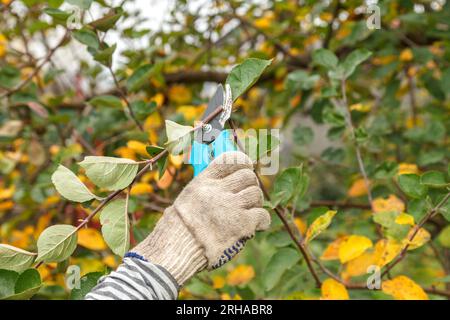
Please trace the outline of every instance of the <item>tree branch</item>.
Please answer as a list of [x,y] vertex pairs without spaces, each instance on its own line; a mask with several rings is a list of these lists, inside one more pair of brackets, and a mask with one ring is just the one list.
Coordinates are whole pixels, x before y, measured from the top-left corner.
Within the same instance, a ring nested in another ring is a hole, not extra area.
[[388,264],[385,269],[381,276],[385,276],[388,272],[405,258],[408,249],[410,245],[410,242],[414,239],[418,232],[429,219],[433,217],[442,206],[447,202],[450,197],[450,191],[433,209],[428,212],[420,222],[419,224],[415,225],[411,234],[408,238],[408,244],[405,245],[395,260]]

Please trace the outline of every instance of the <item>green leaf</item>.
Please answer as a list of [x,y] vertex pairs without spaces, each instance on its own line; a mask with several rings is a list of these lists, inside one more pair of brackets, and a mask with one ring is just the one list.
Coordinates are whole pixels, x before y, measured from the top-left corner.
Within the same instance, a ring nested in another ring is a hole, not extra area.
[[410,197],[418,199],[423,197],[426,195],[428,188],[420,183],[420,178],[418,175],[414,174],[404,174],[399,176],[398,181],[400,187],[403,192]]
[[112,58],[117,46],[115,43],[114,45],[113,45],[102,50],[97,51],[94,55],[94,59],[99,62],[106,66],[111,66],[112,64]]
[[83,276],[80,280],[80,287],[81,288],[77,289],[76,288],[71,291],[70,298],[72,300],[83,300],[86,295],[97,285],[98,281],[104,274],[105,273],[99,272],[92,272]]
[[344,78],[347,78],[353,74],[357,66],[369,58],[372,54],[371,52],[365,49],[357,49],[350,53],[345,59],[342,63],[342,67],[343,73]]
[[193,131],[193,127],[181,125],[177,123],[170,120],[165,120],[166,133],[168,140],[165,145],[172,154],[176,155],[181,153],[186,147],[190,145],[191,141],[191,137],[190,136]]
[[106,242],[113,252],[118,255],[123,257],[125,253],[129,250],[130,242],[130,228],[128,214],[128,202],[122,198],[118,200],[115,200],[110,203],[101,211],[100,220],[102,227],[102,233]]
[[[159,177],[161,177],[163,176],[167,166],[167,155],[166,155],[157,160],[157,164],[159,173]],[[147,146],[146,149],[147,152],[152,158],[156,156],[165,150],[164,148],[157,146]]]
[[21,272],[29,268],[33,263],[37,255],[38,254],[30,252],[5,244],[0,244],[0,269],[5,269],[14,271]]
[[77,30],[72,33],[73,37],[81,43],[86,45],[91,48],[98,50],[100,46],[98,38],[95,32],[85,28],[79,30]]
[[313,131],[310,127],[303,126],[299,126],[294,129],[293,135],[294,139],[294,141],[299,145],[305,145],[310,144],[313,140],[314,136],[314,132]]
[[438,241],[439,241],[441,245],[447,248],[450,248],[450,225],[448,225],[442,230],[438,237]]
[[5,299],[9,300],[28,300],[38,292],[42,284],[41,278],[39,272],[35,269],[29,269],[20,274],[15,284],[15,294],[10,296]]
[[144,120],[151,114],[156,110],[157,106],[156,102],[154,101],[149,102],[151,103],[146,103],[145,101],[139,100],[131,103],[131,108],[136,116],[138,120]]
[[334,216],[336,215],[337,211],[329,210],[324,214],[323,214],[316,218],[308,228],[306,234],[306,235],[304,240],[306,244],[315,238],[326,229],[328,228],[328,227],[331,223]]
[[0,299],[2,299],[6,298],[15,294],[15,284],[20,274],[14,271],[0,269]]
[[294,266],[300,259],[299,255],[297,251],[291,248],[282,248],[277,251],[271,258],[269,262],[265,268],[262,275],[264,286],[266,290],[270,290],[275,287],[285,272],[287,270]]
[[101,18],[90,23],[88,24],[95,29],[105,32],[114,27],[116,23],[121,17],[124,11],[120,8],[114,8],[104,16]]
[[307,90],[312,89],[320,78],[319,75],[311,75],[307,72],[303,70],[297,70],[297,71],[290,72],[286,79],[286,87],[290,92],[295,91],[300,89],[303,90]]
[[448,183],[446,180],[445,174],[437,171],[429,171],[421,175],[420,179],[420,183],[423,185],[430,187],[437,188],[442,188],[448,185]]
[[98,197],[91,192],[79,179],[74,173],[63,165],[59,165],[56,171],[52,175],[51,179],[56,189],[62,196],[68,200],[78,202],[84,202],[89,201],[93,199],[102,200],[102,198]]
[[61,23],[66,21],[70,16],[70,14],[66,12],[59,9],[53,8],[48,8],[44,9],[44,11],[45,13],[53,18],[55,22],[59,22]]
[[149,81],[149,78],[153,70],[153,66],[149,64],[147,64],[140,67],[136,70],[134,72],[129,79],[128,79],[126,84],[128,91],[133,92],[139,90],[145,83]]
[[91,99],[88,103],[95,107],[106,107],[121,108],[122,104],[121,99],[115,96],[109,95],[101,95],[103,96],[98,96]]
[[73,5],[77,6],[82,9],[87,10],[89,9],[93,1],[94,0],[67,0],[65,1]]
[[309,183],[309,179],[307,175],[303,171],[303,167],[299,166],[286,169],[276,178],[274,185],[272,194],[274,195],[272,200],[280,203],[285,204],[294,198],[298,199],[302,197],[306,193]]
[[319,49],[315,51],[314,51],[312,55],[313,64],[322,66],[328,69],[333,69],[337,67],[338,63],[338,59],[336,55],[331,51],[327,49]]
[[123,189],[130,185],[137,173],[139,165],[137,162],[129,159],[98,156],[87,156],[83,161],[78,164],[86,170],[86,174],[91,181],[99,187],[114,191]]
[[39,272],[35,269],[28,269],[20,274],[16,272],[8,270],[0,270],[0,300],[27,300],[37,293],[41,287],[42,283]]
[[386,212],[379,212],[373,215],[373,220],[377,223],[384,227],[385,232],[387,236],[395,239],[400,240],[404,239],[407,235],[410,229],[410,225],[401,225],[394,222],[400,213],[396,212],[384,211]]
[[10,65],[6,65],[6,66],[0,68],[0,87],[5,87],[3,88],[11,89],[15,87],[20,83],[21,79],[21,74],[19,69]]
[[266,60],[254,58],[250,58],[245,60],[240,64],[234,67],[231,71],[226,80],[226,84],[230,85],[232,94],[233,102],[255,83],[267,67],[271,64],[272,60]]
[[55,225],[50,227],[49,227],[42,232],[37,242],[38,255],[36,262],[59,262],[68,258],[74,251],[77,245],[77,240],[76,227],[69,225]]

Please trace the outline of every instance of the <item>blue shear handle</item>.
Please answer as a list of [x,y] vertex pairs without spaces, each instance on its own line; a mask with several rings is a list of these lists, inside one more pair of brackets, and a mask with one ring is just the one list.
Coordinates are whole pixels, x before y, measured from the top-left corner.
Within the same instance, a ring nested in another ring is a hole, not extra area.
[[[233,142],[233,138],[230,133],[230,130],[223,130],[217,138],[210,145],[198,143],[197,141],[194,141],[191,150],[190,158],[190,162],[194,169],[194,176],[196,176],[202,172],[208,166],[212,159],[212,157],[216,158],[217,157],[224,152],[235,151],[237,150]],[[212,151],[212,154],[209,153]]]

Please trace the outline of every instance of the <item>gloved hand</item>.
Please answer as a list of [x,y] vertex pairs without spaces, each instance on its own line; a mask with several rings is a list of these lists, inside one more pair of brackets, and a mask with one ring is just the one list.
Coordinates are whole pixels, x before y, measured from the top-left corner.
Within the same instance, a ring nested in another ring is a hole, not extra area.
[[166,209],[162,217],[151,234],[131,251],[142,256],[152,263],[160,265],[170,272],[180,286],[196,273],[206,268],[215,269],[227,262],[243,248],[245,241],[254,236],[255,231],[266,230],[270,224],[270,215],[263,207],[263,196],[256,177],[251,160],[243,152],[227,152],[217,158],[200,174],[191,181],[179,195],[172,206]]

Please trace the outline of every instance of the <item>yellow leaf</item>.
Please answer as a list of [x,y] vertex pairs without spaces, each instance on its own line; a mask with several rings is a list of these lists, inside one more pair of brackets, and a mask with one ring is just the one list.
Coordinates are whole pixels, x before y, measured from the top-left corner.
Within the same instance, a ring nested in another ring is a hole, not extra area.
[[150,101],[154,101],[156,104],[158,108],[162,106],[164,102],[164,95],[162,93],[158,93],[154,95],[150,100]]
[[382,291],[387,294],[393,296],[397,300],[428,300],[428,296],[421,287],[408,277],[402,275],[398,276],[391,280],[383,281],[382,286]]
[[6,211],[12,209],[14,206],[14,202],[12,201],[3,201],[5,202],[0,202],[0,211]]
[[408,49],[405,49],[401,52],[399,57],[400,61],[405,62],[411,61],[413,58],[413,53],[411,49],[407,48]]
[[184,160],[184,155],[182,154],[178,155],[174,155],[170,154],[169,157],[169,161],[174,167],[178,169],[181,168],[182,165]]
[[109,267],[114,269],[115,268],[118,266],[117,256],[111,254],[106,256],[102,259],[102,262]]
[[221,300],[242,300],[241,296],[239,294],[235,294],[233,297],[229,294],[227,293],[223,293],[225,294],[221,294]]
[[369,248],[373,245],[371,240],[366,237],[357,235],[352,235],[341,244],[339,248],[339,258],[341,263],[345,263],[351,260],[356,258],[365,252]]
[[140,195],[147,194],[153,192],[153,187],[148,183],[139,182],[134,184],[130,192],[130,195]]
[[217,275],[212,277],[213,284],[213,288],[216,289],[220,289],[224,287],[226,283],[226,279],[224,277]]
[[394,55],[385,55],[387,56],[375,57],[372,59],[372,63],[375,65],[385,65],[390,63],[396,60],[398,58]]
[[152,171],[145,173],[142,177],[140,181],[144,183],[148,183],[153,180],[155,180],[157,175],[157,171]]
[[415,235],[412,241],[407,240],[411,237],[411,236],[414,231],[413,227],[409,232],[407,237],[406,238],[403,242],[404,246],[405,245],[409,244],[408,249],[408,250],[412,250],[416,249],[420,247],[430,240],[431,236],[429,232],[423,228],[420,228]]
[[344,285],[331,278],[327,278],[322,284],[321,289],[322,296],[321,298],[325,300],[349,300],[349,295]]
[[[4,56],[6,53],[7,40],[5,36],[2,34],[0,34],[0,58]],[[3,1],[5,0],[1,0]]]
[[240,285],[245,284],[252,280],[255,276],[255,272],[252,266],[250,265],[239,265],[230,272],[227,276],[227,283],[232,286]]
[[34,234],[35,239],[38,239],[39,235],[49,226],[52,218],[52,214],[51,213],[47,213],[39,217]]
[[70,263],[72,265],[76,265],[80,267],[81,271],[81,276],[93,272],[101,272],[105,270],[105,266],[101,260],[94,258],[71,258]]
[[367,104],[358,103],[350,106],[349,108],[351,111],[368,112],[371,110],[371,105],[366,103]]
[[373,207],[374,213],[385,212],[393,211],[394,212],[402,212],[405,210],[405,206],[402,200],[401,200],[397,197],[395,195],[391,194],[392,195],[389,195],[387,199],[386,199],[379,197],[373,200]]
[[177,113],[178,113],[182,114],[186,121],[190,122],[195,120],[199,118],[203,114],[205,109],[202,107],[193,106],[185,105],[186,106],[181,106],[177,108]]
[[362,179],[359,179],[355,180],[350,188],[347,193],[349,197],[358,197],[363,196],[367,194],[367,188],[364,179],[360,178]]
[[263,17],[259,18],[254,21],[254,25],[259,28],[264,29],[269,28],[274,18],[274,13],[271,11],[269,11],[265,13]]
[[402,213],[396,217],[395,222],[396,223],[402,225],[414,225],[414,217],[411,215],[404,213]]
[[139,141],[133,140],[131,140],[127,142],[127,147],[134,151],[136,153],[140,155],[145,157],[149,157],[148,153],[146,151],[146,144],[143,143]]
[[191,102],[192,96],[190,89],[183,85],[173,85],[169,90],[168,95],[170,100],[179,105],[184,104]]
[[375,264],[381,267],[385,266],[393,260],[401,251],[403,247],[402,244],[395,240],[389,239],[381,239],[376,243],[375,248],[375,253],[376,259]]
[[128,147],[123,146],[118,148],[113,152],[117,155],[123,158],[131,159],[132,160],[137,160],[135,151]]
[[98,230],[90,228],[83,228],[78,231],[78,244],[89,249],[94,250],[105,250],[107,247],[105,242],[102,236]]
[[404,163],[400,163],[398,167],[398,175],[407,174],[418,174],[419,172],[418,168],[416,164]]
[[309,227],[306,233],[305,241],[306,243],[310,241],[320,234],[323,231],[331,224],[333,218],[337,212],[338,211],[329,210],[324,214],[315,219],[314,221]]
[[14,194],[15,190],[15,186],[14,185],[10,187],[5,189],[0,189],[0,200],[6,200],[12,198],[12,197]]
[[307,227],[305,223],[301,218],[298,217],[294,219],[294,222],[297,228],[301,235],[304,235]]
[[349,277],[353,277],[363,275],[367,273],[367,270],[369,266],[377,264],[376,263],[376,254],[373,252],[365,252],[356,258],[351,260],[346,264],[346,268],[342,275],[342,279],[347,279]]
[[330,244],[328,246],[325,250],[320,258],[322,260],[328,261],[329,260],[338,260],[339,258],[339,248],[342,243],[349,238],[347,237],[349,236],[342,236],[335,240]]
[[148,116],[145,121],[143,126],[146,131],[150,131],[152,129],[157,129],[161,127],[162,123],[162,119],[159,113],[158,112],[154,112]]
[[173,168],[174,167],[169,167],[164,173],[162,177],[158,180],[157,185],[160,189],[166,189],[172,184],[174,177],[172,173],[171,172]]

